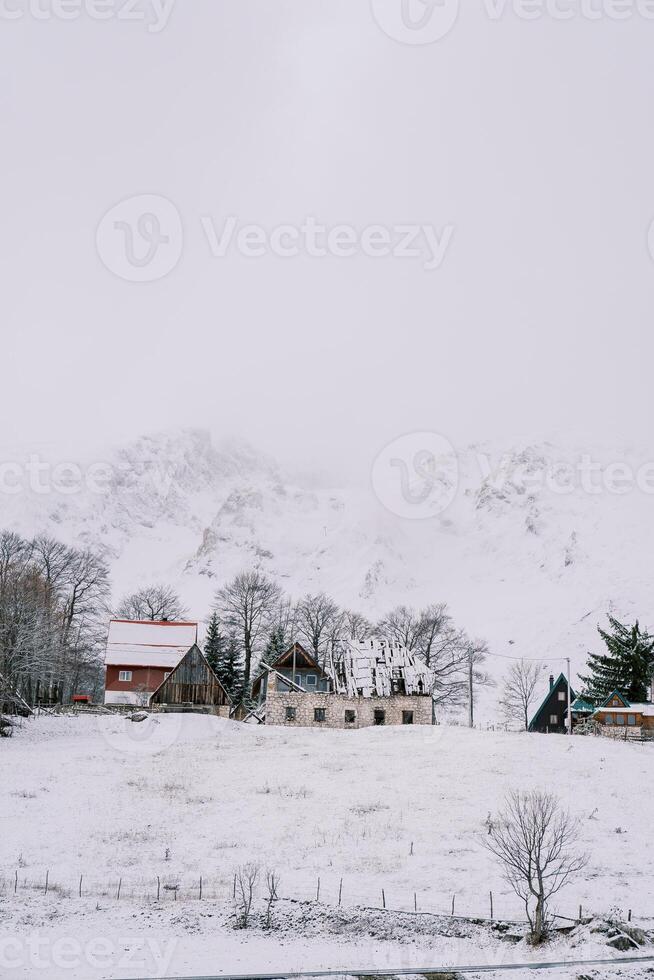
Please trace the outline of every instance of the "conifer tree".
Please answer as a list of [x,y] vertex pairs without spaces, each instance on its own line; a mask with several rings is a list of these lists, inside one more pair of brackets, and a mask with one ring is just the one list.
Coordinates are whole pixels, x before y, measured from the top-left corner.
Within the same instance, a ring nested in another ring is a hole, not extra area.
[[605,630],[598,626],[598,631],[607,648],[607,653],[599,654],[590,654],[588,662],[589,675],[580,677],[585,686],[585,696],[593,703],[600,704],[616,689],[631,702],[643,702],[647,700],[650,684],[654,670],[654,637],[641,630],[638,621],[632,626],[623,624],[613,617],[609,616],[609,629]]
[[221,682],[233,704],[239,704],[245,697],[244,677],[244,662],[237,638],[234,634],[230,634],[226,639],[219,663],[217,673]]
[[277,625],[271,632],[262,657],[262,664],[272,665],[288,648],[282,625]]
[[218,666],[225,647],[225,640],[221,630],[221,625],[218,615],[214,612],[209,620],[206,638],[204,648],[204,652],[208,662],[214,671],[218,674]]

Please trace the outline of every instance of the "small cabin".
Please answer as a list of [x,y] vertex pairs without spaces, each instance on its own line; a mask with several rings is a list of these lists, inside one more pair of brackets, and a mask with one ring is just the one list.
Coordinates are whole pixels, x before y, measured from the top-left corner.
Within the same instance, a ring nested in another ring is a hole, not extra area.
[[205,707],[224,717],[229,717],[231,702],[222,684],[198,646],[194,643],[177,665],[166,677],[150,697],[150,705],[175,708]]
[[594,711],[593,719],[607,729],[619,731],[627,729],[639,729],[654,732],[654,705],[650,703],[632,703],[620,692],[616,690]]
[[562,672],[556,680],[552,674],[549,679],[549,691],[529,724],[529,732],[566,734],[567,730],[567,719],[568,703],[572,704],[576,699],[576,695],[572,688],[568,689],[567,678]]

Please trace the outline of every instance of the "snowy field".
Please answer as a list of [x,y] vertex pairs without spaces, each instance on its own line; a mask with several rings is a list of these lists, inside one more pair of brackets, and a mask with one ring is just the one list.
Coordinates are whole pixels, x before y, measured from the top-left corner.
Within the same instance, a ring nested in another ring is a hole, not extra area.
[[[251,727],[198,715],[166,715],[137,725],[117,716],[36,718],[0,746],[0,943],[5,959],[0,976],[72,978],[170,976],[227,972],[355,968],[382,969],[616,956],[603,935],[582,929],[535,952],[485,925],[399,913],[448,911],[488,918],[491,889],[496,918],[521,919],[521,908],[483,847],[484,821],[511,788],[545,788],[556,792],[582,821],[583,847],[591,854],[587,870],[558,897],[556,909],[565,916],[633,909],[634,923],[654,927],[654,855],[648,797],[654,763],[654,746],[617,744],[608,740],[474,732],[459,728],[387,728],[345,733]],[[234,928],[233,883],[235,870],[249,861],[261,866],[261,884],[252,929]],[[278,871],[281,883],[271,931],[261,924],[266,869]],[[627,966],[583,971],[591,977],[646,977],[644,970]],[[540,977],[579,977],[579,970],[536,973]],[[488,976],[514,978],[521,972],[499,971]],[[517,939],[522,933],[517,924],[508,930]]]

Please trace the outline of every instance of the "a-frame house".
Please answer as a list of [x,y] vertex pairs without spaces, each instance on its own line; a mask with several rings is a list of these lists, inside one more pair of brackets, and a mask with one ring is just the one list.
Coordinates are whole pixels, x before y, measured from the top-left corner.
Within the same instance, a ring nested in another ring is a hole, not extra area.
[[193,644],[176,666],[153,693],[150,698],[150,706],[207,707],[216,709],[218,714],[228,717],[231,706],[231,701],[221,682],[197,644]]

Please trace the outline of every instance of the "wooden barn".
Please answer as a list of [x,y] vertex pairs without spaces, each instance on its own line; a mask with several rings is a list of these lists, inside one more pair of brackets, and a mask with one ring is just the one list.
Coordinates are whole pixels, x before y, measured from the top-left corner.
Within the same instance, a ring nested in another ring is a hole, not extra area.
[[150,697],[150,706],[156,706],[182,708],[199,707],[210,708],[223,717],[229,717],[231,706],[230,700],[220,681],[197,644],[193,644],[181,660]]

